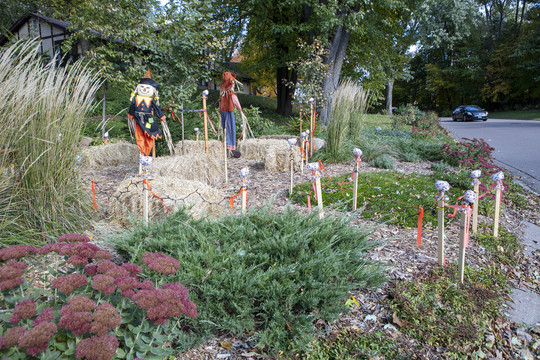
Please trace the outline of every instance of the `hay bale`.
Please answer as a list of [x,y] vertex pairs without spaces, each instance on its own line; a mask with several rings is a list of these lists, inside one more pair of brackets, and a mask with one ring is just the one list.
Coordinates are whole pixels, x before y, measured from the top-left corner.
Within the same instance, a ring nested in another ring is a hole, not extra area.
[[216,186],[222,183],[224,179],[222,175],[224,171],[222,161],[222,157],[217,157],[203,152],[202,154],[192,154],[181,156],[168,156],[156,158],[150,168],[151,173],[158,177],[166,176],[188,180],[198,181],[211,186]]
[[99,167],[108,166],[129,165],[138,164],[140,152],[136,145],[125,142],[118,142],[120,143],[106,144],[89,147],[82,150],[81,155],[82,166],[87,168],[94,169]]
[[[177,210],[181,206],[185,205],[196,219],[205,216],[216,218],[222,215],[227,209],[228,201],[224,201],[225,196],[221,190],[213,188],[200,182],[180,179],[169,177],[160,177],[150,181],[151,190],[162,198],[170,214]],[[143,215],[143,199],[142,190],[143,186],[141,178],[136,177],[132,177],[121,182],[116,190],[115,195],[119,201],[113,199],[109,208],[109,214],[112,220],[126,226],[130,225],[129,216],[133,215],[135,219],[142,219]],[[152,220],[156,220],[168,215],[162,202],[149,193],[149,204],[151,204],[151,209],[150,216]]]
[[[270,171],[288,171],[290,168],[290,163],[289,146],[287,140],[269,139],[248,139],[239,143],[238,148],[242,155],[242,157],[249,160],[264,161],[265,165],[265,170]],[[299,149],[297,146],[294,153],[294,163],[295,169],[299,169],[301,157]]]
[[[184,154],[205,154],[205,144],[204,139],[199,141],[193,140],[184,140]],[[217,140],[208,140],[209,154],[215,156],[219,156],[224,157],[224,152],[223,143]],[[179,141],[175,146],[175,153],[182,155],[182,141]]]

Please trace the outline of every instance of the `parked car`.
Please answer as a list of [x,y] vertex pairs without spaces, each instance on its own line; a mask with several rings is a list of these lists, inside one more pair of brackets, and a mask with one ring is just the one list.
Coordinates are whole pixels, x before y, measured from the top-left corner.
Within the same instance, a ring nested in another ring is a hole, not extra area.
[[453,121],[459,121],[457,120],[466,121],[480,120],[487,121],[488,119],[488,112],[480,107],[476,105],[461,105],[453,111],[452,117]]

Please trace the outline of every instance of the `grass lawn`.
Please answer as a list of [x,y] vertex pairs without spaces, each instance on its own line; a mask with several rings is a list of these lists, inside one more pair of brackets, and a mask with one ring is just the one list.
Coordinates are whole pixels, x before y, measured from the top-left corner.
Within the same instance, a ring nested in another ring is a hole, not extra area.
[[534,109],[532,110],[506,111],[502,112],[490,112],[489,114],[490,118],[497,119],[507,119],[530,120],[540,120],[540,109]]

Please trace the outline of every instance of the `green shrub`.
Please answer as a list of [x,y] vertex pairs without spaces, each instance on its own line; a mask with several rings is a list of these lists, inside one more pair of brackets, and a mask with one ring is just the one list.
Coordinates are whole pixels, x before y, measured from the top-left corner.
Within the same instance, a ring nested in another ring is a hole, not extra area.
[[406,162],[418,162],[422,160],[420,156],[417,154],[413,152],[410,152],[406,153],[402,153],[401,155],[401,159]]
[[440,162],[436,162],[432,163],[432,170],[436,173],[446,172],[451,171],[452,167],[446,163],[441,161]]
[[265,351],[302,349],[311,340],[315,329],[313,323],[319,319],[334,320],[347,308],[343,305],[350,290],[357,287],[379,284],[382,278],[380,266],[365,258],[366,252],[377,244],[368,240],[368,232],[360,228],[348,226],[346,218],[327,218],[320,220],[315,212],[305,217],[290,208],[277,214],[267,208],[254,211],[250,211],[244,216],[211,221],[203,219],[196,220],[181,209],[160,223],[138,227],[129,234],[113,240],[120,252],[136,260],[144,252],[163,251],[179,259],[185,271],[176,273],[174,279],[186,285],[193,295],[199,315],[195,328],[199,332],[221,331],[239,334],[255,332],[254,337]]
[[371,162],[369,163],[375,167],[381,168],[384,169],[394,169],[395,167],[395,160],[391,157],[387,155],[381,155]]
[[353,143],[363,151],[362,158],[363,161],[370,162],[383,155],[397,156],[396,150],[391,144],[381,140],[378,140],[364,136]]

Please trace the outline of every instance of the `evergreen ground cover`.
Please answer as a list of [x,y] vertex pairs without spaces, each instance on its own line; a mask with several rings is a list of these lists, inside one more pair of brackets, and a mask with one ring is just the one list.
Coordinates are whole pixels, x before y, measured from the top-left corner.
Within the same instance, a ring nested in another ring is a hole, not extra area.
[[333,320],[346,309],[345,301],[351,289],[379,285],[383,279],[381,265],[365,259],[366,252],[378,244],[368,240],[369,232],[364,229],[349,226],[344,218],[327,218],[320,220],[316,214],[305,216],[289,209],[277,214],[264,208],[237,218],[225,218],[215,221],[193,219],[182,209],[159,223],[137,227],[131,232],[113,241],[119,252],[138,262],[142,253],[160,251],[179,259],[183,270],[172,277],[188,288],[198,308],[199,317],[193,323],[193,330],[201,336],[207,336],[212,332],[244,334],[253,333],[253,338],[265,352],[300,350],[313,338],[315,320]]

